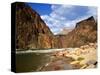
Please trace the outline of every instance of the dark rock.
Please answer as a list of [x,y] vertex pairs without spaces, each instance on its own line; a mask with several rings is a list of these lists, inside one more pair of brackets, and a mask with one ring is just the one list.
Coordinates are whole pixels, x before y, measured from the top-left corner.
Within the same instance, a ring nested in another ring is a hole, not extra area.
[[39,14],[34,10],[26,4],[24,3],[19,2],[17,3],[16,4],[16,49],[29,49],[44,48],[52,48],[52,41],[53,35],[49,28],[47,26],[41,18]]

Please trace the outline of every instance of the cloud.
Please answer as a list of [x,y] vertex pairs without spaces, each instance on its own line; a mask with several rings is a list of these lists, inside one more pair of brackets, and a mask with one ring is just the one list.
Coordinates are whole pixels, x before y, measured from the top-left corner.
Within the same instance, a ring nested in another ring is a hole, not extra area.
[[76,23],[89,17],[93,15],[96,16],[97,14],[97,9],[94,7],[79,6],[75,6],[61,5],[51,5],[51,8],[52,10],[50,14],[42,15],[41,17],[49,27],[54,34],[55,34],[59,33],[62,29],[66,27],[73,28],[75,27]]

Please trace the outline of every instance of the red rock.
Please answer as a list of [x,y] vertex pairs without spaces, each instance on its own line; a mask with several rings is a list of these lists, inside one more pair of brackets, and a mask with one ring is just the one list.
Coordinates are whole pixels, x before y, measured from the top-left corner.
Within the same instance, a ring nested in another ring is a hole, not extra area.
[[63,35],[55,35],[51,32],[49,28],[46,24],[41,18],[39,14],[29,6],[26,4],[21,2],[19,3],[20,2],[16,3],[16,49],[34,49],[39,48],[37,49],[52,48],[60,48],[75,47],[79,47],[83,45],[87,44],[91,42],[97,42],[97,22],[93,19],[95,18],[91,17],[80,22],[76,24],[76,27],[71,31],[67,34]]
[[39,14],[29,6],[26,4],[21,2],[17,2],[19,3],[16,3],[16,48],[19,49],[29,49],[44,48],[52,48],[53,46],[53,34],[50,30],[49,28],[41,18]]
[[88,17],[90,18],[84,20],[77,23],[75,28],[70,32],[66,35],[61,35],[61,34],[56,36],[59,42],[60,46],[58,47],[78,47],[88,44],[92,42],[93,43],[97,42],[97,21],[94,21],[96,20],[92,17]]

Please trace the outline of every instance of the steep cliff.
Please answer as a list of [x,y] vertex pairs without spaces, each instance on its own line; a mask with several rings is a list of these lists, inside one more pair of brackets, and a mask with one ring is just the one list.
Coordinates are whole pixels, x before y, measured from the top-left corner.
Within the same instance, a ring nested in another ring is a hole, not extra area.
[[47,26],[41,18],[39,14],[34,10],[26,4],[24,3],[18,3],[20,2],[16,3],[16,49],[29,49],[44,48],[52,48],[52,46],[53,40],[52,42],[53,35],[49,28]]
[[[68,31],[68,30],[64,30],[63,34],[60,33],[60,35],[55,35],[51,32],[49,28],[46,24],[41,18],[39,14],[29,6],[27,5],[29,4],[21,3],[22,2],[18,3],[20,2],[16,3],[16,49],[36,49],[53,48],[60,48],[75,47],[79,47],[86,44],[97,42],[97,23],[93,17],[89,17],[89,18],[82,21],[76,24],[76,27],[72,30]],[[66,32],[67,31],[67,34],[65,34]]]
[[59,36],[59,38],[57,39],[61,40],[58,42],[62,41],[61,42],[63,41],[62,46],[65,47],[78,47],[86,44],[93,43],[97,42],[97,23],[93,17],[92,16],[90,17],[89,18],[82,21],[76,24],[76,27],[70,32],[66,35],[64,36]]

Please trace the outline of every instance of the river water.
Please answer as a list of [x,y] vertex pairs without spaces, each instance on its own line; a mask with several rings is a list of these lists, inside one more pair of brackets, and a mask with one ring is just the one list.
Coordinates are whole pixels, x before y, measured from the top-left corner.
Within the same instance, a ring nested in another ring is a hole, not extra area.
[[64,50],[66,49],[57,49],[53,50],[52,49],[48,50],[30,50],[22,51],[24,50],[18,51],[20,50],[16,51],[16,72],[32,72],[33,70],[33,72],[37,71],[38,68],[45,65],[46,63],[50,62],[51,58],[51,54],[55,52],[55,51],[59,51]]

